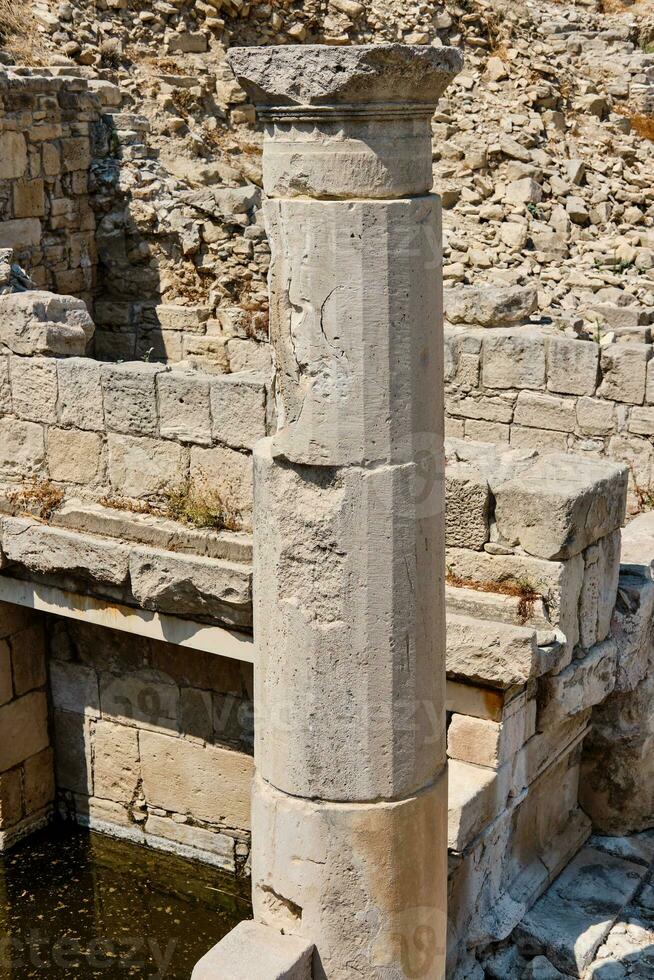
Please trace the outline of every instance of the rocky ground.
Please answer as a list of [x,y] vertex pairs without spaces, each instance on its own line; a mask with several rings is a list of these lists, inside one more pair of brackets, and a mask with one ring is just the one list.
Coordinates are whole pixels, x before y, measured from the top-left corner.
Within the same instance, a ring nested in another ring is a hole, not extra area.
[[645,980],[654,976],[654,834],[649,832],[628,837],[593,837],[518,927],[511,941],[491,952],[478,972],[469,975],[471,980],[573,980],[580,977],[584,980]]
[[115,115],[120,166],[95,168],[104,300],[124,303],[99,309],[100,322],[134,315],[124,300],[202,304],[221,317],[222,329],[253,341],[266,339],[266,276],[269,258],[259,207],[261,138],[251,108],[224,59],[231,44],[326,42],[338,44],[398,39],[408,43],[463,44],[467,66],[440,106],[434,122],[434,172],[445,206],[445,275],[447,284],[535,285],[539,291],[535,318],[554,319],[577,331],[580,325],[606,343],[617,334],[646,339],[654,310],[654,5],[648,0],[628,4],[613,0],[538,3],[519,0],[448,0],[443,4],[329,0],[250,2],[238,0],[32,0],[35,30],[29,30],[29,12],[3,28],[3,7],[0,2],[0,31],[6,35],[1,60],[75,64],[102,87]]

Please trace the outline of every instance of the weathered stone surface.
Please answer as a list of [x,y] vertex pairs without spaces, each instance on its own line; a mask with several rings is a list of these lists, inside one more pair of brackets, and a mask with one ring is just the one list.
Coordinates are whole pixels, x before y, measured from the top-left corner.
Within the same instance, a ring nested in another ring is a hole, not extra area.
[[654,640],[652,636],[652,624],[654,624],[654,583],[648,574],[637,574],[637,569],[632,570],[627,567],[620,575],[618,585],[616,602],[611,626],[611,634],[617,645],[617,662],[616,691],[632,691],[644,678],[654,650]]
[[0,474],[16,481],[28,478],[41,472],[45,462],[45,455],[44,434],[42,426],[35,423],[8,418],[0,418]]
[[181,615],[210,616],[235,625],[248,625],[251,620],[251,571],[247,565],[207,558],[177,555],[167,551],[138,548],[132,550],[130,557],[130,571],[132,591],[143,607]]
[[127,803],[131,802],[135,794],[140,776],[140,765],[138,741],[138,735],[135,729],[105,721],[98,721],[95,729],[94,742],[94,792],[96,796],[118,802]]
[[539,695],[540,707],[537,726],[542,730],[603,701],[614,690],[617,655],[617,648],[614,640],[610,639],[604,641],[589,651],[583,659],[574,661],[560,674],[550,675],[542,679]]
[[15,353],[24,355],[47,354],[68,356],[83,355],[88,342],[93,338],[94,327],[83,301],[69,296],[60,296],[45,292],[28,292],[0,295],[0,344]]
[[266,435],[266,386],[261,376],[251,372],[239,372],[217,378],[211,384],[210,394],[211,402],[212,436],[214,440],[237,449],[252,449],[257,441]]
[[495,515],[499,532],[504,540],[512,544],[520,544],[529,554],[553,560],[570,558],[599,539],[620,527],[624,519],[626,503],[627,469],[608,462],[560,454],[543,454],[518,476],[505,482],[491,483],[496,503]]
[[[394,463],[416,461],[431,452],[437,458],[439,435],[437,399],[407,399],[413,385],[419,390],[441,374],[440,329],[432,314],[439,307],[436,280],[441,240],[438,198],[424,195],[408,201],[320,202],[305,200],[268,201],[266,218],[273,251],[271,270],[271,340],[277,359],[278,429],[272,440],[275,455],[306,465],[341,465],[382,461]],[[394,364],[394,383],[380,384],[379,377]],[[395,256],[389,267],[388,254]]]
[[583,647],[588,649],[607,637],[615,604],[620,570],[620,557],[621,533],[617,531],[599,540],[596,544],[589,547],[584,554],[585,566],[584,580],[580,600],[580,640]]
[[104,414],[101,381],[101,365],[96,361],[86,358],[71,358],[57,361],[60,421],[64,425],[86,430],[95,430],[100,431],[104,429]]
[[537,676],[541,671],[535,629],[491,621],[481,621],[471,617],[450,614],[448,618],[447,639],[447,671],[449,676],[504,689],[526,682],[530,677]]
[[100,473],[103,445],[101,434],[95,432],[50,428],[47,433],[47,464],[50,478],[56,481],[85,485],[94,482]]
[[252,921],[244,921],[237,926],[196,964],[192,974],[192,980],[219,980],[223,977],[233,980],[250,980],[255,976],[265,980],[311,980],[311,964],[314,946],[305,940],[289,935],[282,935],[279,931]]
[[453,851],[462,852],[484,827],[492,822],[505,807],[510,783],[508,769],[497,772],[492,769],[457,760],[451,760],[448,767],[449,778],[448,799],[448,845]]
[[[331,804],[301,799],[278,792],[257,776],[253,796],[253,819],[263,841],[276,843],[259,848],[253,855],[253,899],[256,920],[316,944],[326,975],[398,975],[397,964],[416,962],[407,959],[419,936],[429,940],[417,960],[426,977],[438,977],[445,951],[446,901],[445,849],[432,846],[434,841],[446,840],[446,798],[444,777],[422,793],[399,802],[351,804]],[[361,926],[356,916],[348,914],[355,894],[361,915],[374,915],[378,925],[371,940],[362,942]],[[388,870],[395,862],[392,841],[404,840],[403,872],[389,875]]]
[[153,669],[142,669],[119,674],[102,672],[99,680],[101,713],[104,720],[111,720],[123,725],[167,733],[178,734],[179,690],[176,684],[161,672]]
[[598,396],[611,400],[640,406],[644,402],[647,364],[651,349],[643,344],[613,344],[602,348],[601,359],[602,382],[598,390]]
[[139,735],[144,794],[149,805],[183,814],[191,814],[197,819],[233,828],[248,829],[250,821],[250,799],[253,764],[251,757],[212,746],[204,746],[181,739],[143,730]]
[[57,399],[58,393],[56,363],[52,358],[26,358],[13,356],[11,360],[11,378],[12,402],[14,413],[22,418],[37,422],[57,423]]
[[0,772],[6,771],[48,747],[49,743],[47,697],[45,692],[33,691],[0,707]]
[[575,429],[576,419],[575,402],[571,399],[558,398],[550,395],[533,392],[521,391],[518,396],[515,409],[514,420],[518,424],[534,428],[570,432]]
[[104,396],[104,417],[107,430],[132,435],[158,435],[158,418],[156,388],[156,378],[162,369],[160,365],[137,363],[126,363],[115,365],[104,365],[102,369],[102,384]]
[[185,372],[177,371],[159,375],[157,381],[160,436],[203,445],[211,445],[212,439],[208,380],[198,376],[196,372]]
[[76,534],[63,529],[54,528],[22,518],[5,518],[2,522],[2,548],[7,558],[20,564],[32,571],[40,573],[68,573],[119,585],[126,581],[128,573],[129,551],[127,547],[111,540]]
[[49,666],[50,690],[53,705],[55,709],[75,713],[80,713],[93,717],[98,717],[100,710],[99,690],[96,672],[89,667],[83,664],[51,659]]
[[525,916],[515,933],[520,948],[527,953],[544,953],[557,968],[580,977],[593,960],[597,950],[608,934],[620,910],[630,901],[641,882],[646,870],[643,866],[617,858],[589,847],[584,849],[568,866],[548,891]]
[[482,378],[485,387],[501,389],[514,388],[539,389],[545,385],[545,344],[543,336],[534,330],[524,329],[519,332],[508,329],[495,331],[485,336],[483,345]]
[[246,48],[232,48],[229,53],[229,62],[239,81],[252,101],[259,105],[315,105],[349,103],[421,103],[434,105],[446,87],[462,66],[462,58],[458,49],[421,47],[398,44],[327,48],[323,45],[281,46]]
[[487,480],[481,471],[472,465],[463,463],[456,463],[447,465],[445,479],[446,545],[481,550],[489,538],[490,493]]
[[[271,442],[264,439],[255,450],[258,519],[255,536],[255,578],[265,585],[265,594],[255,592],[255,632],[264,655],[257,670],[258,696],[269,706],[258,725],[256,750],[260,774],[280,789],[310,797],[319,791],[322,799],[367,800],[405,795],[433,780],[445,760],[441,720],[445,693],[436,667],[443,650],[442,623],[438,620],[440,577],[436,553],[428,544],[439,516],[436,510],[422,508],[423,478],[412,465],[341,469],[296,467],[273,460]],[[289,697],[289,670],[303,696]],[[306,726],[305,718],[325,715],[320,725]],[[366,741],[366,765],[361,765],[360,740]],[[302,659],[292,652],[303,649]]]
[[450,323],[457,324],[476,325],[484,327],[504,327],[525,321],[537,307],[537,291],[529,287],[458,286],[444,290],[444,307],[445,317]]
[[116,492],[125,496],[138,498],[161,494],[168,490],[180,489],[186,482],[188,470],[187,456],[183,447],[175,443],[115,434],[110,434],[108,438],[108,464],[111,483]]

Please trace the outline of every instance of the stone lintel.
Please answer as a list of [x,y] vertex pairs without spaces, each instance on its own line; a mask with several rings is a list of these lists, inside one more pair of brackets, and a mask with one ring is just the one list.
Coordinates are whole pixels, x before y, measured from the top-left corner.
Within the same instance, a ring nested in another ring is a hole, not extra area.
[[337,47],[326,45],[303,45],[233,48],[227,56],[231,66],[250,99],[258,106],[317,106],[370,103],[409,104],[433,107],[463,65],[463,58],[459,49],[447,47],[414,46],[395,43],[389,44]]

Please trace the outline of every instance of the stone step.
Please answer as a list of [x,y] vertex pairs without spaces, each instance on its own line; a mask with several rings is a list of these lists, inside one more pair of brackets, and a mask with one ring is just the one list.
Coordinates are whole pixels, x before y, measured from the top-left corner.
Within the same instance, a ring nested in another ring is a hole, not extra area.
[[529,956],[544,955],[558,969],[574,977],[582,977],[592,962],[598,949],[602,945],[625,906],[632,901],[647,872],[646,866],[589,846],[580,851],[547,891],[521,921],[513,935],[522,952]]
[[446,588],[446,605],[449,612],[519,626],[532,626],[538,629],[551,630],[551,624],[548,619],[545,603],[541,597],[532,600],[528,592],[525,598],[519,596],[505,595],[499,592],[484,592],[469,588],[462,588],[449,585]]

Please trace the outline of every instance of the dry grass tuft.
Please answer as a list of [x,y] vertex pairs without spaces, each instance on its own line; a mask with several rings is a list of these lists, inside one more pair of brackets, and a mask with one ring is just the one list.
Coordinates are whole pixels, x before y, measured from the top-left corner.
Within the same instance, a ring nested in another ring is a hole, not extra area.
[[62,490],[49,481],[34,480],[13,491],[8,494],[8,499],[15,508],[22,510],[47,522],[61,505],[65,496]]
[[477,581],[460,577],[448,570],[446,577],[447,584],[454,587],[468,589],[479,592],[497,594],[518,598],[518,616],[522,624],[528,622],[533,615],[535,602],[543,598],[541,594],[537,592],[527,583],[522,581],[504,582]]
[[180,489],[167,492],[165,508],[166,515],[176,521],[198,528],[221,530],[238,531],[242,529],[242,519],[240,513],[220,498],[215,492],[199,489],[190,485],[186,485]]
[[28,0],[22,4],[18,4],[13,0],[0,0],[0,49],[10,53],[18,64],[33,66],[43,65],[45,55],[36,19],[33,13],[32,0]]

